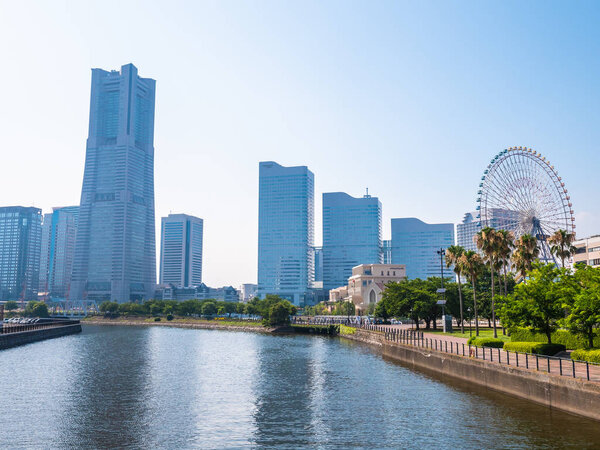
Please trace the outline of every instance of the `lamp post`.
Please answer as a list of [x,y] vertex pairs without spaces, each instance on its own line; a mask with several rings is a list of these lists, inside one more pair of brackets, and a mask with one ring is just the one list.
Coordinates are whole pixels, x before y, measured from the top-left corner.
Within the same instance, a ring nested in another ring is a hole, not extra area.
[[435,252],[440,256],[441,280],[441,288],[437,292],[442,294],[442,300],[437,302],[442,306],[442,311],[443,331],[447,333],[447,329],[445,315],[445,304],[446,302],[445,297],[444,280],[443,263],[443,259],[445,255],[445,249],[441,248]]
[[471,309],[469,306],[467,309],[469,316],[469,327],[470,337],[472,337],[471,319]]

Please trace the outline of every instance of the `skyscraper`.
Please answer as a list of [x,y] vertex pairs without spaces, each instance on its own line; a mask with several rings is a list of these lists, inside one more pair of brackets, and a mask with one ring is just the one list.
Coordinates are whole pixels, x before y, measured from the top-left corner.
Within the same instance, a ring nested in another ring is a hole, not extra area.
[[382,206],[378,198],[367,195],[361,198],[355,198],[343,192],[323,193],[323,288],[327,290],[346,285],[352,273],[352,268],[361,264],[382,264],[381,222],[382,218]]
[[[465,248],[466,250],[479,251],[474,242],[474,237],[482,228],[479,211],[473,211],[475,212],[465,213],[462,223],[456,224],[457,244]],[[496,229],[504,229],[510,231],[514,231],[518,228],[519,220],[519,212],[497,208],[489,210],[490,216],[490,226]]]
[[42,227],[42,240],[40,260],[39,291],[45,293],[53,298],[66,298],[69,294],[78,220],[79,206],[53,208],[53,212],[44,215],[44,221]]
[[40,208],[15,206],[13,207],[0,207],[0,300],[37,300],[39,277],[41,238],[41,226],[42,218]]
[[302,306],[308,301],[309,289],[314,277],[313,249],[314,229],[314,175],[306,166],[284,167],[274,162],[261,162],[259,166],[259,227],[258,250],[258,295],[263,298],[266,294],[276,294],[291,301],[296,305]]
[[142,300],[153,297],[156,279],[154,205],[154,181],[153,177],[154,151],[153,143],[154,131],[155,80],[139,77],[135,66],[128,64],[121,67],[121,72],[92,69],[92,78],[89,129],[71,288],[71,299],[111,300],[121,302]]
[[[446,248],[454,244],[454,225],[450,223],[436,224],[428,224],[416,218],[400,218],[391,220],[392,236],[392,264],[404,264],[406,268],[406,276],[410,279],[418,278],[425,279],[431,276],[441,277],[440,256],[436,252],[442,248]],[[444,277],[455,278],[450,269],[446,269],[444,260]]]
[[172,284],[177,287],[199,286],[202,282],[202,257],[203,235],[203,219],[183,214],[169,214],[168,218],[164,216],[161,221],[160,284]]

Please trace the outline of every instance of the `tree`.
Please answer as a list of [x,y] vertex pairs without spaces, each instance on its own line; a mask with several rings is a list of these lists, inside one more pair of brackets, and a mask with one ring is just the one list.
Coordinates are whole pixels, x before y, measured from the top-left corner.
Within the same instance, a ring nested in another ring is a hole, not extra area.
[[202,315],[209,316],[215,315],[217,312],[217,307],[215,302],[213,301],[207,301],[202,304],[201,310],[202,314]]
[[292,312],[291,305],[288,301],[282,300],[270,306],[268,320],[268,324],[271,326],[275,326],[288,325],[290,322],[290,316]]
[[245,313],[245,304],[241,302],[235,304],[236,310],[235,312],[240,315]]
[[14,310],[18,309],[18,304],[16,301],[12,300],[5,302],[5,309],[8,311]]
[[507,274],[510,263],[510,258],[514,244],[514,233],[503,229],[497,231],[498,243],[497,254],[499,262],[501,262],[504,274],[504,293],[505,297],[508,293],[507,284]]
[[600,269],[584,266],[577,269],[572,277],[574,281],[571,286],[567,287],[570,291],[567,298],[573,300],[562,305],[570,312],[564,320],[565,325],[572,333],[583,336],[587,341],[589,347],[592,348],[594,344],[595,329],[600,328]]
[[107,301],[102,302],[99,306],[99,310],[104,313],[113,314],[117,313],[119,310],[119,304],[116,302],[112,302],[107,300]]
[[49,314],[47,306],[44,302],[31,301],[27,303],[26,308],[24,312],[25,315],[31,317],[36,317],[45,318],[49,317]]
[[334,315],[340,315],[347,316],[354,315],[355,313],[355,306],[353,302],[349,301],[342,301],[344,302],[340,302],[335,306],[334,311]]
[[500,246],[499,241],[499,236],[496,230],[491,227],[485,227],[476,234],[474,239],[478,249],[482,251],[490,267],[491,275],[491,308],[494,338],[497,338],[497,333],[495,315],[494,294],[494,274],[496,267],[496,263]]
[[559,321],[564,315],[563,304],[568,292],[564,288],[564,278],[569,276],[565,269],[558,268],[551,264],[534,263],[527,283],[522,283],[516,286],[514,293],[503,299],[501,309],[502,322],[510,326],[516,326],[531,327],[545,334],[550,345],[551,342],[551,333],[556,330]]
[[483,262],[480,256],[475,252],[470,250],[465,252],[459,259],[464,272],[468,274],[472,284],[474,313],[476,330],[476,336],[479,336],[478,319],[478,314],[476,292],[476,287],[475,287],[478,276],[481,274],[483,266]]
[[419,319],[425,319],[427,329],[436,313],[436,296],[428,285],[434,286],[432,282],[425,280],[416,279],[397,282],[391,282],[387,284],[381,300],[376,304],[375,315],[386,320],[391,317],[408,317],[415,321],[417,330],[419,328]]
[[513,264],[524,281],[526,276],[526,275],[532,268],[533,263],[539,254],[539,249],[537,245],[537,239],[529,234],[525,234],[515,241],[515,248],[511,257]]
[[563,269],[565,266],[565,260],[570,257],[576,252],[576,248],[572,245],[575,238],[574,233],[569,233],[565,230],[559,229],[548,239],[548,242],[551,246],[551,253],[561,259]]
[[461,333],[464,333],[464,327],[463,306],[461,282],[462,268],[460,261],[460,257],[464,254],[465,250],[462,246],[452,245],[446,249],[446,263],[447,267],[454,266],[454,272],[457,276],[458,288],[460,311],[460,319]]

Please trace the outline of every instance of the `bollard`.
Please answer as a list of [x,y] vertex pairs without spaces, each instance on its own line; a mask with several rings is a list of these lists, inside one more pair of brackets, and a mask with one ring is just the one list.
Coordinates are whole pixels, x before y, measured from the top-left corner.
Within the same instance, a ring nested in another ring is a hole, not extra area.
[[572,366],[573,378],[577,377],[576,376],[575,367],[575,362],[576,361],[572,360]]
[[550,360],[547,356],[546,360],[547,358],[547,363],[548,373],[550,373],[551,372],[550,367]]
[[526,366],[527,370],[529,368],[528,363],[528,355],[527,353],[525,354],[526,358]]
[[535,355],[536,357],[536,370],[539,371],[539,359],[537,354]]
[[509,353],[508,349],[506,352],[507,360],[507,365],[510,365]]
[[465,356],[465,352],[464,341],[462,344],[462,356]]

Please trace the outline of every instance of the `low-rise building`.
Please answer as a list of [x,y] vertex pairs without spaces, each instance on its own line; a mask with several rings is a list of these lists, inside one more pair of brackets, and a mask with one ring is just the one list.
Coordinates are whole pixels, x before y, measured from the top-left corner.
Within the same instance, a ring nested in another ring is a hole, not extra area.
[[230,286],[220,287],[222,288],[213,288],[209,287],[202,282],[200,285],[187,287],[176,287],[173,285],[162,285],[155,291],[155,298],[161,300],[174,300],[181,301],[195,299],[202,300],[211,299],[230,302],[239,302],[240,292],[236,289]]
[[577,249],[572,259],[574,264],[581,263],[594,267],[600,267],[600,235],[596,235],[590,237],[578,240],[573,243],[574,247]]
[[393,264],[363,264],[352,268],[352,275],[348,280],[348,285],[340,287],[330,290],[329,297],[329,301],[350,301],[354,303],[357,315],[365,314],[371,304],[376,304],[381,299],[387,283],[392,282],[398,282],[406,279],[406,269],[405,265]]

